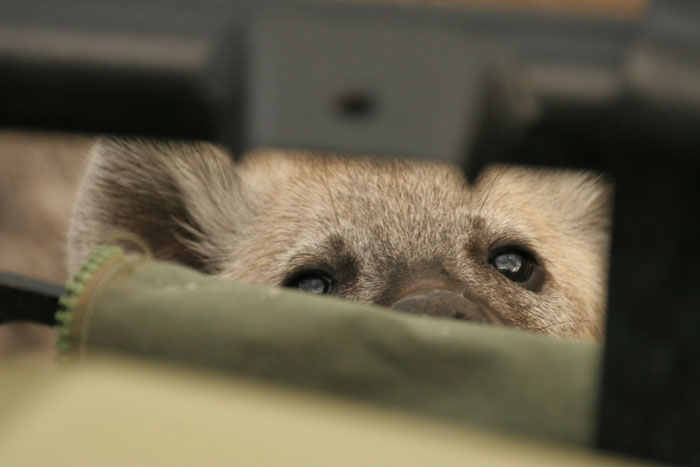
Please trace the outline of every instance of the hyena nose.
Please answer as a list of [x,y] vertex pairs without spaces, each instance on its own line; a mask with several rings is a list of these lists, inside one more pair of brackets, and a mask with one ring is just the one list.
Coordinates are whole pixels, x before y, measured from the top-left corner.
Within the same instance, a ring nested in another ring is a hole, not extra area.
[[484,323],[490,322],[489,316],[475,303],[461,295],[457,293],[445,290],[430,290],[412,293],[400,299],[391,306],[392,309],[412,314],[446,317]]

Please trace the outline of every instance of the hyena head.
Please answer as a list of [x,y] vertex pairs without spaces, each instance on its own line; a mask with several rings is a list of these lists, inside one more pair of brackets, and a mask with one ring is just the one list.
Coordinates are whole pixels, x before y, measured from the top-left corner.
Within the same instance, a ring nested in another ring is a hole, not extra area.
[[456,167],[435,163],[387,161],[282,151],[256,151],[235,163],[224,150],[210,144],[119,140],[102,140],[97,143],[74,214],[69,241],[69,267],[74,270],[94,246],[113,241],[115,233],[130,232],[144,239],[157,258],[179,262],[212,274],[246,282],[289,286],[315,293],[325,293],[355,301],[375,303],[413,313],[438,315],[513,326],[551,335],[599,340],[604,315],[610,191],[607,183],[591,173],[497,167],[488,168],[471,186]]

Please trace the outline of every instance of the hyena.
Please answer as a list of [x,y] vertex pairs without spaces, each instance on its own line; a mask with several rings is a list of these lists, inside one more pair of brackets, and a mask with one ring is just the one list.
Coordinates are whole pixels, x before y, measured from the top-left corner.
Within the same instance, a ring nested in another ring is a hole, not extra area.
[[102,139],[96,143],[73,216],[69,237],[69,266],[73,271],[94,247],[112,241],[117,233],[128,232],[144,239],[156,258],[181,263],[213,275],[244,282],[286,286],[304,291],[381,305],[401,311],[517,327],[543,334],[589,340],[600,340],[605,304],[611,187],[605,179],[593,173],[497,166],[486,169],[471,185],[457,167],[441,163],[363,158],[270,149],[253,151],[235,162],[225,150],[209,143],[110,139]]

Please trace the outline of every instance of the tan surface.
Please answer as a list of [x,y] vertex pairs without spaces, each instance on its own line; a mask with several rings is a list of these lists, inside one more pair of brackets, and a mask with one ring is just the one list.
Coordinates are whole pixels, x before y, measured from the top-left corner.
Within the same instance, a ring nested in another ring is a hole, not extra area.
[[642,15],[649,5],[649,0],[385,0],[388,2],[410,4],[425,4],[439,6],[456,6],[465,5],[479,7],[492,7],[502,9],[516,9],[520,10],[550,12],[568,14],[599,15],[623,17],[634,17]]
[[64,254],[65,235],[89,144],[86,138],[65,135],[38,133],[25,133],[13,131],[0,131],[0,253],[0,269],[55,282],[64,282],[66,278]]
[[[67,276],[64,255],[65,234],[68,224],[76,191],[89,145],[87,138],[67,135],[0,130],[0,270],[54,282],[64,282]],[[53,337],[51,329],[45,326],[22,323],[0,326],[0,357],[35,352],[50,356]]]
[[622,465],[621,460],[561,446],[541,444],[429,421],[361,405],[273,387],[125,361],[98,361],[82,367],[73,366],[58,374],[39,375],[6,370],[0,372],[0,386],[22,396],[14,400],[0,399],[0,465],[19,466],[232,465],[283,465],[324,466],[391,465],[530,466]]

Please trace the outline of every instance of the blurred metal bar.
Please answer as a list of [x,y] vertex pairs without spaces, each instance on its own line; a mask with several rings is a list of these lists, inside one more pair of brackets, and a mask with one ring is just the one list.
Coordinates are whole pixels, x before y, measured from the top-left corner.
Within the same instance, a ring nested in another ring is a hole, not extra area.
[[0,324],[13,321],[30,321],[50,325],[56,324],[54,314],[58,307],[58,299],[64,292],[64,288],[61,286],[0,271]]
[[616,193],[607,336],[599,417],[598,443],[601,447],[648,458],[687,465],[700,465],[700,268],[700,252],[696,247],[700,234],[700,192],[697,177],[700,169],[700,3],[685,1],[659,1],[650,11],[646,21],[644,36],[630,53],[626,69],[630,88],[622,104],[608,169],[615,175]]
[[[504,126],[517,131],[539,117],[547,100],[581,101],[595,94],[605,101],[636,30],[634,18],[573,17],[461,8],[431,8],[417,5],[302,1],[127,1],[123,2],[62,0],[48,4],[39,0],[11,0],[0,3],[0,124],[169,137],[214,139],[225,143],[238,152],[253,145],[276,145],[357,153],[430,157],[463,164],[484,122],[482,109],[493,97],[506,108]],[[573,79],[549,80],[551,69],[576,69]]]

